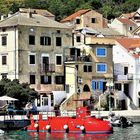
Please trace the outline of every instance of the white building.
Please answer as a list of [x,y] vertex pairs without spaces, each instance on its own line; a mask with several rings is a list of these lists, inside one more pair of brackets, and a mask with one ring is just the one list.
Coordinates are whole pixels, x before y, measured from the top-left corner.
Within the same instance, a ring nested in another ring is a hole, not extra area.
[[[113,48],[113,53],[114,69],[114,73],[115,81],[114,79],[115,87],[116,91],[123,91],[121,92],[115,92],[118,93],[125,93],[121,95],[123,95],[125,100],[122,100],[118,102],[121,103],[121,109],[135,109],[139,108],[140,104],[140,95],[139,97],[140,91],[140,66],[139,55],[140,39],[125,38],[121,38],[116,40],[116,44]],[[138,52],[136,53],[134,55],[134,52]]]

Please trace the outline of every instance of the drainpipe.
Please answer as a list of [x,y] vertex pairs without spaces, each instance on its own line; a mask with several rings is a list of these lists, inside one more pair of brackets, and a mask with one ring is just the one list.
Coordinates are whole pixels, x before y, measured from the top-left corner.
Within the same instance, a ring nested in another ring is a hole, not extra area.
[[17,78],[16,75],[17,70],[16,65],[17,67],[16,58],[16,48],[17,50],[16,41],[16,26],[14,27],[15,31],[15,80]]

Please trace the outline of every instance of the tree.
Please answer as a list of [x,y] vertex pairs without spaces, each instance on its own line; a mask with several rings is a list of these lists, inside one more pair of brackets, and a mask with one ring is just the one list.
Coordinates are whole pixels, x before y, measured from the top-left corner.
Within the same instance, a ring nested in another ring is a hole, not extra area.
[[28,101],[32,101],[36,99],[34,98],[37,98],[38,94],[35,90],[30,88],[29,85],[30,84],[24,83],[20,84],[19,82],[20,81],[16,79],[12,81],[8,79],[2,79],[0,82],[0,88],[2,92],[0,92],[1,97],[3,95],[7,95],[11,97],[16,98],[18,99],[18,103],[17,101],[16,104],[19,108],[24,106]]

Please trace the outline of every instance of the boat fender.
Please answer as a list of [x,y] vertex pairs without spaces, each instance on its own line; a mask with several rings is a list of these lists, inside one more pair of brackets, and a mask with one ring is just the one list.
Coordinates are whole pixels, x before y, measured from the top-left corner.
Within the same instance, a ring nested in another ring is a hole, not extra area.
[[63,127],[65,130],[68,129],[68,125],[65,124]]
[[51,126],[50,125],[46,125],[46,129],[49,130]]
[[37,128],[38,126],[37,122],[36,124],[35,122],[34,127]]
[[86,128],[84,126],[80,126],[80,130],[84,131],[83,130]]

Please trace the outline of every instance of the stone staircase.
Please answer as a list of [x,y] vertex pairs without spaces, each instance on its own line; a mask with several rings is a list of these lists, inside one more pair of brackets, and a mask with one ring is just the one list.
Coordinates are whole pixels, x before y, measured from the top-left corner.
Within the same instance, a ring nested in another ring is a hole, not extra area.
[[68,110],[76,110],[76,106],[77,107],[83,106],[83,102],[81,101],[76,101],[74,100],[81,99],[89,99],[91,94],[90,92],[88,93],[83,93],[79,95],[78,95],[75,93],[73,94],[68,98],[61,103],[60,107],[61,111]]

